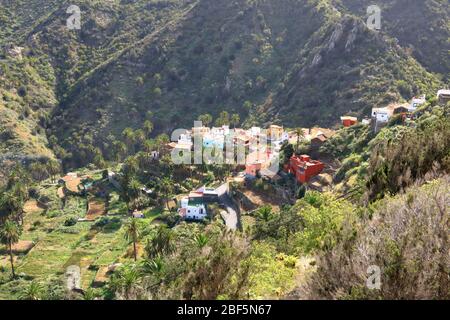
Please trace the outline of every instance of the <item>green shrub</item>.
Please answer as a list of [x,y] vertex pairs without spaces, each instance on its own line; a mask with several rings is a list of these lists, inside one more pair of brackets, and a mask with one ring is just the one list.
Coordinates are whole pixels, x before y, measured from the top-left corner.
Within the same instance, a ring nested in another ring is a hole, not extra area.
[[64,222],[64,226],[68,227],[76,225],[78,221],[78,218],[76,216],[72,216],[67,218],[66,218]]

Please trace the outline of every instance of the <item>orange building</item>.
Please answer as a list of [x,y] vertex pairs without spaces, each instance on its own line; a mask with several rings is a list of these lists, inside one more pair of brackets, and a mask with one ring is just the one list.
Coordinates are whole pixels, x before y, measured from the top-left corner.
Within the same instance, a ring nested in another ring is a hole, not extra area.
[[355,125],[358,121],[356,117],[344,116],[345,117],[341,117],[342,125],[343,123],[344,127],[349,127]]
[[325,166],[321,161],[313,160],[307,155],[303,155],[299,156],[293,155],[290,160],[288,165],[285,166],[285,170],[295,176],[298,182],[305,183],[315,176],[320,174],[323,170]]
[[282,139],[284,131],[284,129],[282,126],[274,125],[270,125],[267,131],[267,137],[269,140],[273,140],[272,139],[277,141]]

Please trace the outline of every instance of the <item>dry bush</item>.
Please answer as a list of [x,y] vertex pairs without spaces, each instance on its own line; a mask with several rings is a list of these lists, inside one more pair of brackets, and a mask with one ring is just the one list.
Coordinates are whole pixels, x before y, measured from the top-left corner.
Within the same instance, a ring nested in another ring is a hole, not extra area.
[[[371,216],[356,223],[348,223],[343,232],[339,235],[340,241],[334,249],[324,253],[318,258],[317,271],[311,278],[306,287],[299,289],[300,296],[313,299],[450,299],[450,250],[449,241],[450,219],[450,176],[446,176],[418,186],[412,187],[405,193],[394,198],[388,198],[375,204],[375,210]],[[381,290],[371,290],[365,285],[368,277],[367,268],[373,265],[379,266],[381,270]]]

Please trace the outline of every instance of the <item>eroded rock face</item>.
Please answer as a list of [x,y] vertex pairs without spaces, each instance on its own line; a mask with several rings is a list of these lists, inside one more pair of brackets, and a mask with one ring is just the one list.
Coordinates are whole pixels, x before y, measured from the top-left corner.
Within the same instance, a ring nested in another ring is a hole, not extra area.
[[353,49],[355,41],[357,38],[358,32],[364,27],[361,22],[355,21],[354,22],[353,27],[351,31],[349,32],[346,43],[345,48],[346,52],[350,52]]
[[336,47],[336,43],[340,40],[344,32],[344,30],[343,25],[339,23],[340,24],[337,24],[330,38],[327,46],[328,50],[328,52],[332,50]]

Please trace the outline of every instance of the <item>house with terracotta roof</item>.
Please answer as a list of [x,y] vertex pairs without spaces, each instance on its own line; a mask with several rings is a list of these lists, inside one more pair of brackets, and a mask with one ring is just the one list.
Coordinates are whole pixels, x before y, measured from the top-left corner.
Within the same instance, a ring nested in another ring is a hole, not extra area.
[[324,135],[326,134],[320,134],[311,140],[311,147],[313,150],[317,150],[329,139]]

